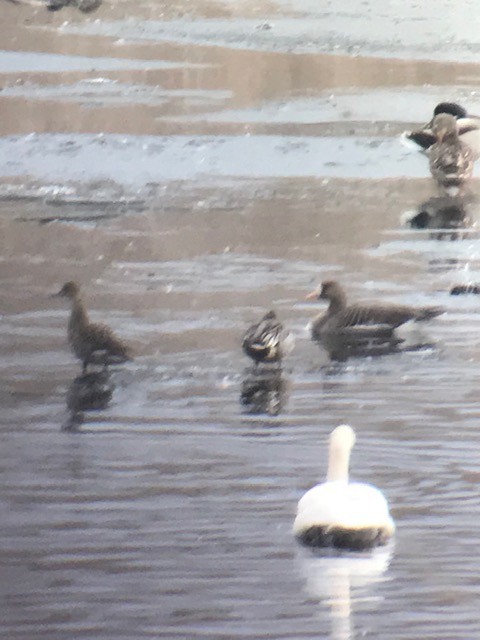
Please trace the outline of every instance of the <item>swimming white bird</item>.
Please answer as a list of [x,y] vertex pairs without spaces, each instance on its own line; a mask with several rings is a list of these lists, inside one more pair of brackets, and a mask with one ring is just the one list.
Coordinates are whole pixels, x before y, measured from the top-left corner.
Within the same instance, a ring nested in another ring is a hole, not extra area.
[[293,531],[297,539],[305,545],[319,547],[333,547],[354,550],[360,550],[386,544],[394,533],[395,525],[390,515],[387,501],[381,492],[372,485],[364,483],[349,482],[349,463],[350,453],[355,441],[355,433],[349,425],[339,425],[330,435],[328,470],[326,482],[313,487],[299,500]]

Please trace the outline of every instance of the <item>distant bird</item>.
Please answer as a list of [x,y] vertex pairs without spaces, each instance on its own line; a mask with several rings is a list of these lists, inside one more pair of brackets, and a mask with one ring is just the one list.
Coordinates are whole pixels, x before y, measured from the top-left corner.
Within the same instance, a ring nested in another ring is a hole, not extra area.
[[432,124],[432,130],[437,141],[429,148],[428,152],[430,169],[432,176],[440,186],[450,193],[454,188],[456,192],[473,175],[474,155],[471,149],[459,139],[456,121],[453,115],[441,113],[434,117]]
[[294,536],[303,544],[314,547],[332,547],[351,550],[363,550],[386,544],[395,532],[395,524],[389,512],[388,503],[381,491],[370,484],[353,482],[349,482],[349,462],[351,450],[355,442],[355,433],[349,425],[340,425],[330,435],[327,481],[317,485],[305,493],[298,503],[297,512],[293,527]]
[[455,103],[446,102],[442,102],[435,107],[432,120],[426,124],[421,129],[405,134],[406,138],[417,144],[422,150],[428,150],[437,140],[432,128],[433,119],[439,114],[444,113],[452,115],[456,120],[458,132],[460,139],[471,148],[475,160],[480,158],[480,117],[468,114],[465,108]]
[[257,365],[260,362],[267,363],[280,362],[284,355],[288,354],[293,349],[294,343],[294,338],[283,326],[278,320],[274,311],[268,311],[260,321],[249,328],[244,335],[242,342],[242,347],[246,355],[253,359]]
[[120,364],[131,359],[128,347],[118,338],[114,334],[109,327],[99,324],[91,323],[80,295],[80,286],[76,283],[69,280],[55,296],[67,298],[71,303],[71,312],[68,327],[68,340],[73,352],[82,361],[82,372],[86,373],[89,364],[99,364],[106,366],[113,364]]
[[334,333],[338,333],[354,337],[385,337],[391,335],[394,329],[410,320],[419,321],[432,319],[445,311],[440,307],[423,307],[417,308],[406,305],[384,304],[356,304],[348,305],[346,295],[340,284],[336,281],[324,281],[319,288],[307,295],[306,300],[320,299],[329,301],[329,306],[326,312],[314,319],[311,325],[312,337],[317,338]]
[[473,294],[477,295],[480,294],[480,284],[468,284],[466,285],[454,285],[450,290],[450,295],[456,295]]
[[57,11],[67,6],[71,6],[77,8],[84,13],[89,13],[94,11],[100,7],[103,1],[104,0],[7,0],[13,4],[22,4],[32,6],[37,6],[44,7],[50,11]]

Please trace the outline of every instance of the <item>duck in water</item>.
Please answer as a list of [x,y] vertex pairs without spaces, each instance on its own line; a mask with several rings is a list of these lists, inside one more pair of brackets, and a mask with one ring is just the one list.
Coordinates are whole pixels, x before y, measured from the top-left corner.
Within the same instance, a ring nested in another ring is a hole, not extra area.
[[66,298],[71,302],[71,312],[68,324],[68,340],[72,350],[82,363],[82,373],[86,373],[89,364],[99,364],[105,367],[111,364],[120,364],[131,359],[128,347],[107,326],[90,322],[87,311],[81,298],[79,284],[69,280],[55,296]]
[[242,347],[246,355],[253,359],[257,365],[259,363],[280,363],[283,356],[287,354],[293,349],[294,343],[294,338],[283,326],[278,320],[274,311],[269,311],[260,321],[249,328],[244,335],[242,343]]
[[441,113],[433,118],[432,129],[437,141],[428,149],[429,162],[431,174],[439,186],[451,195],[456,195],[464,184],[472,176],[475,157],[471,148],[460,139],[455,117],[449,114]]

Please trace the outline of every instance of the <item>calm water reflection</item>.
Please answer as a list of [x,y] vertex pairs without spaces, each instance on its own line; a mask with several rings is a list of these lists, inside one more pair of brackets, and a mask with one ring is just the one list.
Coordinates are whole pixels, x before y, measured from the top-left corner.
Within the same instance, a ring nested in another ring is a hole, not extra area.
[[252,414],[280,415],[287,399],[287,382],[281,367],[277,366],[273,367],[263,367],[259,366],[250,368],[245,370],[241,387],[240,402],[245,412]]
[[66,395],[66,405],[69,416],[62,428],[65,430],[72,430],[78,428],[83,422],[85,418],[84,412],[91,411],[99,411],[106,408],[111,401],[115,386],[110,371],[105,368],[100,371],[96,371],[83,374],[74,378],[67,390]]

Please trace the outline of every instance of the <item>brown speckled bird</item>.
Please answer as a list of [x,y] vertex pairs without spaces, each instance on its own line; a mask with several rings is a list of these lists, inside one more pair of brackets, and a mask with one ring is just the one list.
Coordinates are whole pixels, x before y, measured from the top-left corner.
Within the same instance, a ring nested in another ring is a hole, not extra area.
[[348,305],[346,295],[340,284],[335,281],[324,281],[320,287],[306,296],[308,300],[320,299],[329,301],[329,306],[326,312],[314,319],[311,325],[312,337],[319,338],[323,335],[338,333],[355,336],[384,336],[391,335],[394,329],[410,320],[419,321],[431,319],[441,314],[444,310],[440,307],[423,307],[417,308],[406,305],[384,304],[358,304]]
[[457,103],[443,102],[436,105],[434,111],[432,120],[426,124],[420,129],[406,133],[406,137],[426,152],[437,140],[432,130],[432,126],[433,120],[438,114],[443,113],[451,114],[456,120],[457,127],[460,140],[469,146],[473,153],[476,161],[480,156],[480,118],[474,115],[468,114],[466,109]]
[[109,327],[101,324],[91,323],[80,295],[80,286],[76,283],[69,280],[55,296],[67,298],[71,303],[71,312],[68,327],[68,340],[74,354],[81,360],[83,373],[85,373],[89,364],[100,364],[104,366],[111,364],[120,364],[131,359],[128,348],[112,331]]
[[448,192],[454,189],[458,190],[473,174],[474,155],[470,147],[461,141],[458,133],[457,122],[452,114],[440,113],[433,119],[432,130],[437,141],[430,147],[428,154],[431,174],[438,184]]

